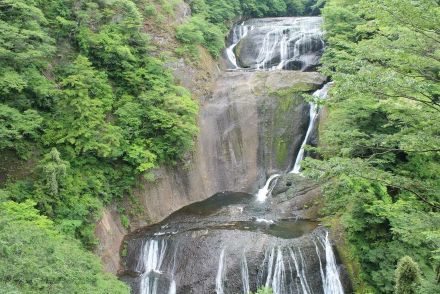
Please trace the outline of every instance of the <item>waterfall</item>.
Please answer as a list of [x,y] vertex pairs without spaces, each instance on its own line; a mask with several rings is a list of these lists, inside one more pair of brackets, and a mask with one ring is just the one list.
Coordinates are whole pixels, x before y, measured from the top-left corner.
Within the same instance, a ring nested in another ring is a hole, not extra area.
[[262,70],[268,69],[267,66],[270,65],[270,61],[271,61],[277,47],[279,47],[280,41],[283,37],[283,31],[279,29],[276,29],[266,34],[263,40],[263,44],[261,48],[258,56],[256,60],[257,62],[257,69],[264,69]]
[[157,294],[158,283],[159,281],[157,274],[161,273],[160,269],[165,255],[167,244],[165,240],[147,240],[141,248],[142,252],[142,257],[139,261],[136,267],[136,271],[142,272],[140,284],[140,294]]
[[[308,128],[306,134],[299,151],[296,158],[294,166],[290,173],[294,173],[296,174],[300,173],[301,163],[304,158],[305,147],[314,128],[316,120],[318,116],[318,107],[315,103],[311,102],[310,104],[309,117],[309,123]],[[333,83],[327,83],[324,87],[314,92],[313,96],[319,99],[325,99],[332,84]]]
[[175,276],[176,268],[177,254],[177,250],[178,246],[177,245],[175,251],[174,249],[173,262],[172,273],[171,277],[172,277],[169,289],[168,294],[176,294],[177,291],[177,287],[174,276]]
[[285,293],[285,269],[282,250],[279,246],[277,252],[277,257],[275,263],[275,267],[273,275],[271,287],[272,289],[274,294],[281,294]]
[[314,240],[313,242],[315,246],[315,250],[318,258],[320,269],[320,273],[322,284],[323,284],[324,294],[326,294],[325,289],[325,275],[323,269],[322,262],[319,249],[317,244]]
[[[261,287],[271,288],[274,294],[344,294],[334,253],[327,233],[314,222],[293,220],[294,198],[287,193],[268,203],[262,204],[272,193],[281,174],[271,174],[253,198],[243,193],[232,193],[195,203],[171,215],[158,226],[154,225],[146,229],[147,238],[142,241],[136,235],[132,241],[137,246],[128,246],[129,252],[125,258],[131,263],[125,277],[140,294],[212,293],[222,294],[235,293],[249,294]],[[246,62],[250,63],[249,68],[256,70],[306,69],[310,65],[315,65],[324,46],[320,27],[321,18],[306,18],[276,18],[257,20],[248,20],[232,28],[225,54],[234,73],[224,73],[232,77],[255,74],[247,72],[240,73],[240,66],[247,67]],[[314,129],[319,110],[318,104],[310,103],[308,128],[290,173],[300,173],[306,146]],[[312,94],[318,99],[325,99],[332,83],[328,83],[321,89]],[[141,249],[136,259],[130,250],[140,247]],[[290,189],[291,184],[287,180],[280,189]],[[246,52],[247,61],[243,61],[242,52]],[[251,47],[243,51],[246,43]],[[238,59],[234,52],[240,52]],[[300,75],[309,76],[305,72]]]
[[[258,272],[256,283],[258,287],[264,286],[271,288],[274,294],[291,294],[296,293],[311,294],[315,293],[334,294],[345,294],[339,276],[336,259],[326,230],[312,241],[319,264],[319,274],[321,278],[322,290],[313,289],[308,280],[311,271],[300,247],[280,246],[269,247],[265,252],[264,259]],[[161,276],[165,274],[166,268],[162,269],[163,262],[167,254],[168,244],[166,240],[150,239],[142,243],[141,252],[142,257],[136,265],[136,270],[142,273],[140,277],[139,294],[177,294],[177,288],[173,273],[175,269],[177,255],[175,250],[173,263],[169,269],[168,277],[172,277],[168,284],[159,284]],[[226,264],[225,247],[220,251],[217,274],[215,281],[215,290],[217,294],[224,294],[229,292],[225,287]],[[245,251],[243,251],[239,262],[243,294],[251,294],[251,284],[248,264]]]
[[270,252],[268,263],[268,268],[267,272],[268,272],[266,280],[266,282],[265,286],[268,287],[269,287],[271,282],[272,276],[273,265],[274,259],[274,248],[272,248]]
[[243,288],[243,292],[244,294],[248,294],[251,293],[250,289],[249,278],[249,274],[247,262],[245,252],[243,252],[243,256],[241,262],[241,271]]
[[297,257],[294,252],[290,247],[289,249],[290,255],[292,259],[294,262],[295,269],[300,282],[301,288],[303,293],[306,294],[311,293],[309,285],[307,281],[307,278],[305,274],[303,259],[298,260]]
[[339,273],[337,268],[335,255],[334,255],[331,244],[328,237],[328,232],[326,232],[325,238],[323,241],[325,249],[326,262],[325,277],[325,281],[323,281],[324,289],[324,294],[344,294],[343,288],[341,282],[339,278]]
[[[300,248],[296,249],[290,247],[286,248],[278,247],[274,247],[266,251],[264,260],[262,264],[261,274],[257,281],[257,285],[268,287],[272,289],[274,294],[297,293],[311,294],[317,292],[312,289],[306,275],[311,271],[307,269],[307,263]],[[336,262],[327,233],[325,237],[318,237],[318,241],[323,247],[325,251],[325,273],[323,268],[320,251],[315,241],[313,241],[319,261],[322,284],[324,294],[343,294],[343,288],[339,278],[339,274],[337,270]],[[286,272],[286,263],[288,266],[289,276]],[[288,251],[285,257],[283,251]],[[262,283],[265,274],[265,282]],[[292,273],[296,274],[295,278]],[[293,269],[291,261],[293,261]]]
[[168,294],[176,294],[176,284],[174,280],[172,280],[170,286]]
[[225,275],[224,262],[225,249],[222,249],[219,260],[217,276],[216,277],[216,293],[219,294],[224,294],[224,289],[223,280]]
[[271,187],[270,185],[274,179],[278,178],[281,175],[279,174],[275,174],[271,176],[270,176],[265,185],[260,189],[259,190],[256,196],[257,201],[262,202],[263,202],[267,199],[268,195],[272,192],[273,186]]
[[229,61],[233,67],[232,69],[237,69],[239,68],[236,57],[234,53],[234,49],[242,38],[246,37],[249,31],[253,30],[253,26],[250,26],[244,25],[244,21],[242,24],[234,26],[232,30],[232,44],[226,48],[226,55]]
[[322,39],[322,32],[320,28],[322,20],[319,18],[294,18],[284,19],[269,25],[263,23],[263,26],[258,26],[248,25],[247,21],[239,25],[234,26],[232,30],[232,44],[226,50],[226,55],[232,66],[232,69],[238,69],[237,58],[234,53],[234,49],[242,39],[246,37],[251,30],[262,30],[264,36],[261,43],[257,49],[258,54],[255,58],[255,69],[260,70],[267,70],[284,69],[289,66],[289,63],[301,63],[300,69],[304,70],[318,62],[321,53],[324,47],[324,42]]

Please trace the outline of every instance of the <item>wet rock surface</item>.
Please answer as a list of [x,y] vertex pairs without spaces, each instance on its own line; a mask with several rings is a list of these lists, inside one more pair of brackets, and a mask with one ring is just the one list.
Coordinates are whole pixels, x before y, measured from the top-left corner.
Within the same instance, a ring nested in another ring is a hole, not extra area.
[[202,101],[199,119],[200,132],[196,144],[196,150],[181,167],[173,168],[163,168],[155,171],[156,181],[146,183],[136,193],[146,213],[131,222],[133,229],[161,219],[189,203],[202,200],[218,192],[230,191],[254,193],[265,182],[267,174],[277,171],[281,172],[289,168],[300,145],[308,124],[308,105],[300,93],[309,93],[319,88],[326,79],[318,73],[309,72],[281,71],[270,72],[225,72],[217,80],[213,94]]
[[246,26],[248,31],[246,35],[238,43],[234,50],[239,65],[243,68],[248,68],[269,69],[275,67],[282,69],[297,70],[306,70],[318,64],[324,49],[324,45],[321,28],[322,20],[320,17],[291,17],[287,18],[274,18],[252,19],[244,22],[241,26]]
[[[298,205],[297,201],[315,189],[315,185],[298,175],[288,174],[279,178],[273,190],[273,196],[263,203],[258,202],[252,194],[227,192],[217,194],[206,200],[189,205],[172,214],[162,222],[136,231],[126,237],[124,243],[127,254],[124,259],[125,271],[120,277],[131,285],[134,293],[140,293],[146,287],[157,287],[157,293],[168,293],[175,285],[176,293],[216,293],[220,284],[223,288],[223,293],[242,293],[247,286],[252,291],[266,284],[272,287],[279,287],[278,293],[303,293],[302,287],[309,287],[315,293],[324,293],[324,280],[320,270],[325,271],[326,265],[325,229],[314,219],[298,218],[290,214],[291,208]],[[335,262],[340,271],[344,271],[336,257]]]

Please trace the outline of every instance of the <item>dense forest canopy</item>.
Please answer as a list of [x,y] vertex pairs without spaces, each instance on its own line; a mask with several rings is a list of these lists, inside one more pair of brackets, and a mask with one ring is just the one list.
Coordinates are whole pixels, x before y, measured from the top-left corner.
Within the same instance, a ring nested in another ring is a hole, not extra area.
[[[29,158],[38,162],[35,166],[35,176],[18,182],[10,182],[6,188],[12,192],[11,199],[18,201],[33,199],[42,213],[56,220],[62,229],[81,239],[89,247],[93,246],[93,225],[103,204],[121,197],[131,189],[136,174],[149,171],[160,164],[171,164],[179,160],[186,151],[190,150],[197,130],[196,119],[198,106],[187,90],[175,84],[171,73],[162,66],[162,61],[149,54],[149,36],[142,31],[144,18],[142,14],[143,0],[136,3],[132,1],[15,1],[4,0],[0,6],[2,47],[0,61],[2,69],[0,106],[1,110],[1,149],[14,150],[21,158]],[[63,165],[63,174],[57,171]]]
[[407,256],[417,263],[422,273],[422,279],[416,281],[412,291],[396,290],[396,293],[438,293],[440,288],[440,126],[438,122],[440,115],[440,7],[438,1],[426,0],[378,0],[374,1],[330,0],[323,9],[327,46],[322,62],[322,72],[331,77],[334,84],[328,104],[329,110],[322,132],[322,147],[318,149],[325,161],[309,160],[309,174],[326,181],[326,213],[337,216],[346,232],[351,256],[359,262],[357,286],[369,293],[393,293],[395,289],[403,289],[396,280],[395,269],[399,260]]

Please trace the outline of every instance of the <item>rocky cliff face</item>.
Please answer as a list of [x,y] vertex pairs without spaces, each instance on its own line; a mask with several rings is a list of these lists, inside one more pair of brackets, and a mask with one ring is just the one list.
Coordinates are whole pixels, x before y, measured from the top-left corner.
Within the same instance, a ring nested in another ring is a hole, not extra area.
[[[308,125],[309,106],[300,94],[313,92],[323,84],[325,79],[322,75],[312,72],[287,71],[255,72],[241,71],[220,73],[211,58],[202,52],[201,67],[188,64],[182,59],[174,59],[167,64],[174,72],[177,79],[192,91],[200,102],[199,128],[200,132],[197,138],[194,152],[179,167],[164,167],[155,171],[156,181],[152,183],[140,180],[139,184],[140,188],[135,191],[135,196],[141,207],[142,213],[132,220],[130,230],[162,220],[175,211],[191,203],[205,199],[218,192],[228,191],[254,193],[265,181],[269,174],[284,171],[290,168],[303,139]],[[107,270],[114,272],[119,268],[119,248],[123,237],[126,233],[114,211],[106,210],[102,220],[98,224],[96,232],[100,242],[98,253],[102,258]],[[176,45],[172,35],[150,25],[145,25],[157,46],[167,48]],[[187,14],[187,7],[183,6],[180,14],[179,23]]]
[[157,180],[153,183],[146,183],[136,194],[147,213],[144,217],[138,218],[134,224],[137,228],[151,221],[159,221],[174,211],[192,202],[204,199],[218,192],[229,191],[253,193],[266,179],[267,174],[287,170],[294,159],[294,154],[298,151],[308,124],[308,105],[299,94],[317,89],[324,82],[324,78],[316,73],[285,71],[274,72],[228,72],[221,75],[215,84],[213,94],[202,102],[199,120],[200,131],[195,151],[184,165],[174,168],[166,168],[156,171]]
[[190,203],[204,199],[218,192],[229,191],[254,193],[264,182],[268,174],[287,170],[291,165],[303,139],[308,123],[308,105],[300,94],[310,92],[319,88],[325,79],[320,74],[308,72],[280,71],[276,72],[228,72],[221,75],[215,83],[213,94],[202,101],[199,119],[200,134],[197,139],[195,151],[182,166],[171,168],[163,168],[155,171],[156,179],[154,183],[144,182],[141,189],[135,192],[144,213],[132,221],[132,229],[159,221],[180,208]]

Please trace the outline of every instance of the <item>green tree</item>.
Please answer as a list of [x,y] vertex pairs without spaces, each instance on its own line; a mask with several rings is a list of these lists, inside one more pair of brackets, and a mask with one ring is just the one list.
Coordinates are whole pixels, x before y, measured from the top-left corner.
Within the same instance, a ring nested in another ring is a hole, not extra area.
[[440,189],[440,140],[437,119],[440,113],[437,98],[439,94],[438,73],[440,66],[440,33],[437,29],[440,25],[440,7],[431,0],[409,1],[380,0],[376,1],[330,0],[323,10],[327,42],[327,48],[324,54],[322,71],[333,78],[335,83],[328,100],[329,118],[323,127],[321,152],[324,161],[308,160],[309,173],[325,181],[326,207],[328,215],[339,216],[356,257],[362,267],[361,277],[379,293],[393,293],[395,286],[393,276],[395,265],[402,256],[411,255],[418,264],[425,278],[422,283],[420,292],[435,293],[440,289],[437,283],[438,267]]
[[45,155],[42,161],[40,161],[39,166],[42,171],[44,175],[44,180],[50,195],[57,197],[59,193],[59,187],[60,183],[66,175],[66,172],[69,165],[68,161],[64,161],[60,158],[60,154],[56,148],[52,148],[49,154]]
[[36,139],[38,136],[38,132],[43,120],[41,116],[35,110],[27,110],[22,113],[16,109],[8,106],[4,104],[0,104],[0,150],[5,149],[15,149],[20,155],[25,156],[29,150],[29,143],[32,139]]
[[421,273],[418,265],[412,258],[408,256],[404,256],[398,262],[395,274],[396,283],[395,292],[397,294],[414,294],[419,293],[419,289],[421,282]]
[[83,250],[78,242],[64,237],[55,230],[52,221],[40,215],[34,207],[34,203],[30,201],[19,204],[12,201],[1,201],[0,206],[0,262],[0,293],[39,293],[43,294],[58,293],[129,293],[128,286],[108,274],[103,272],[99,259],[91,253]]
[[59,93],[59,97],[53,117],[47,124],[45,138],[48,144],[65,144],[73,147],[75,154],[83,154],[88,152],[92,152],[97,155],[103,157],[113,156],[117,154],[120,143],[119,129],[108,121],[107,116],[111,109],[113,101],[113,94],[105,73],[96,71],[86,57],[82,56],[78,56],[74,63],[67,70],[67,77],[61,81],[62,90]]
[[48,64],[47,59],[55,53],[54,39],[50,37],[45,28],[47,21],[43,13],[38,7],[37,1],[9,0],[3,0],[0,4],[0,65],[2,69],[0,76],[0,102],[5,103],[22,111],[33,105],[42,106],[48,106],[53,87],[52,83],[43,75],[42,71],[46,69]]

